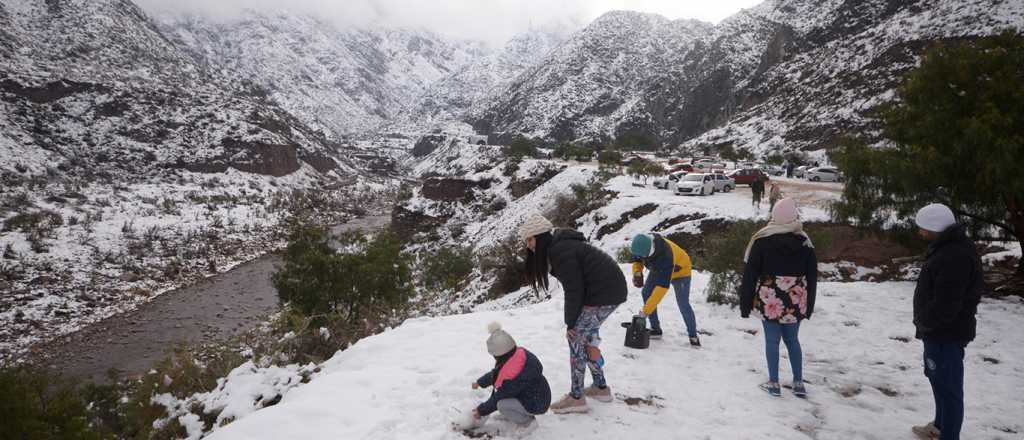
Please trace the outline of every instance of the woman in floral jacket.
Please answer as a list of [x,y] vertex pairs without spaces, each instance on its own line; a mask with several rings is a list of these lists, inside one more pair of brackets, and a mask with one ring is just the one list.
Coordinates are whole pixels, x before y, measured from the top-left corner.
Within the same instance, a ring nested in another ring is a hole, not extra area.
[[802,379],[802,353],[798,337],[801,320],[810,319],[814,306],[817,278],[817,260],[811,240],[802,229],[795,202],[791,197],[779,201],[772,210],[770,223],[752,237],[745,254],[745,268],[741,290],[740,306],[742,318],[749,317],[752,310],[760,314],[763,320],[769,381],[760,387],[773,396],[782,396],[778,376],[779,352],[780,340],[784,341],[788,351],[793,374],[793,393],[799,397],[806,397],[807,392]]

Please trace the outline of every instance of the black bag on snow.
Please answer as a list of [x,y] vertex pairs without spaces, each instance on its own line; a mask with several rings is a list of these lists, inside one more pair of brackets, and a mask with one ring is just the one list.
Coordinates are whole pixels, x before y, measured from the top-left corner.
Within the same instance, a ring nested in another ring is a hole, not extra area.
[[625,322],[621,325],[627,329],[624,344],[627,347],[639,349],[645,349],[649,347],[649,333],[646,327],[646,319],[641,316],[634,316],[631,322]]

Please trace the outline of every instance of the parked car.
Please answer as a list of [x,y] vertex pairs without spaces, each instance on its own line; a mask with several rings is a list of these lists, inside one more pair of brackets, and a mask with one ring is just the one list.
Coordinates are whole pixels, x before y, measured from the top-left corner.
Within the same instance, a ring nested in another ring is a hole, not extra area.
[[747,168],[743,169],[738,169],[726,174],[733,179],[736,185],[750,185],[756,178],[761,177],[765,179],[769,179],[769,176],[765,174],[762,170],[755,168]]
[[842,182],[844,179],[841,173],[837,169],[829,167],[819,167],[806,170],[805,173],[807,179],[813,181],[838,182]]
[[657,178],[653,181],[653,185],[657,188],[664,189],[669,189],[673,188],[682,177],[689,173],[685,171],[678,171]]
[[680,164],[672,165],[670,169],[671,172],[676,172],[683,171],[689,173],[695,171],[694,167],[688,163],[684,163]]
[[799,166],[794,169],[793,173],[793,177],[800,178],[801,178],[805,177],[806,171],[811,167],[805,166]]
[[736,186],[736,182],[730,177],[723,173],[714,173],[715,180],[714,181],[715,184],[714,189],[715,191],[726,192],[726,193],[732,191]]
[[764,172],[769,175],[776,176],[781,176],[785,174],[785,168],[778,165],[774,165],[762,164],[759,168]]
[[723,163],[705,159],[703,159],[693,163],[693,166],[696,171],[703,172],[707,172],[713,169],[722,169],[726,168],[726,164]]
[[683,177],[677,184],[674,193],[677,195],[711,195],[715,190],[715,177],[713,174],[691,173]]

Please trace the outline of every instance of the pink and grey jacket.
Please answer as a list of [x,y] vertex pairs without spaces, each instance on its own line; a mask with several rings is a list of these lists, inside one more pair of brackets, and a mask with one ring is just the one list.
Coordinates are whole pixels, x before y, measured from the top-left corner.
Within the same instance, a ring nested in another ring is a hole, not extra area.
[[487,415],[497,410],[497,401],[511,398],[518,399],[526,410],[532,414],[543,414],[548,410],[551,400],[551,391],[548,383],[543,375],[543,367],[538,358],[526,349],[519,346],[508,360],[482,376],[477,380],[477,384],[482,387],[494,386],[494,390],[488,400],[478,405],[477,409],[481,416]]

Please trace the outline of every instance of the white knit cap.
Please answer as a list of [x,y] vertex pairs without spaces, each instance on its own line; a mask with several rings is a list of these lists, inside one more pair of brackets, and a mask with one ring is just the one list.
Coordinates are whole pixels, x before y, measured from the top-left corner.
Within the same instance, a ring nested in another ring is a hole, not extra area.
[[503,355],[511,351],[516,348],[516,344],[513,338],[506,332],[502,329],[500,323],[494,322],[488,325],[488,331],[490,335],[486,343],[489,354],[495,357]]
[[553,228],[552,223],[539,213],[532,213],[527,218],[523,224],[519,228],[519,237],[522,241],[526,241],[529,238],[546,232],[550,232]]
[[934,232],[943,232],[951,226],[955,225],[956,221],[953,213],[947,206],[938,203],[934,203],[921,208],[916,215],[915,222],[920,228]]

